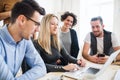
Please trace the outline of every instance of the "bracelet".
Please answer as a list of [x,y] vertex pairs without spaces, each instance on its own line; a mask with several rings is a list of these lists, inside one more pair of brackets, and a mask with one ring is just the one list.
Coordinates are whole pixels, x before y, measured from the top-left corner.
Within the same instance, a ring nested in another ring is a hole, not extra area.
[[62,66],[55,66],[56,69],[62,69]]

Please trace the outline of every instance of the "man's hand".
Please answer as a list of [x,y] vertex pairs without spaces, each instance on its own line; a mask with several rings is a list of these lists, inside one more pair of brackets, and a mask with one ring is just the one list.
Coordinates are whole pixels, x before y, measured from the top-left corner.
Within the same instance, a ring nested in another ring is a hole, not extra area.
[[107,60],[109,56],[101,57],[99,57],[96,55],[92,56],[89,56],[89,61],[94,62],[92,63],[104,64]]
[[98,59],[97,55],[93,55],[95,56],[89,56],[88,60],[94,63],[98,63]]
[[99,64],[103,64],[108,60],[108,56],[104,56],[106,57],[98,57],[98,62]]

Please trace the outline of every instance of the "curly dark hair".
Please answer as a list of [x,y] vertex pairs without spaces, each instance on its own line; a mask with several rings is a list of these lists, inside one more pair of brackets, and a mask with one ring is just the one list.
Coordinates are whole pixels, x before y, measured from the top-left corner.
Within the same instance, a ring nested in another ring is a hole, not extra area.
[[77,16],[75,14],[71,13],[68,11],[67,11],[62,15],[61,16],[61,21],[63,21],[69,16],[73,17],[73,22],[72,26],[75,26],[77,23],[77,17],[76,19]]

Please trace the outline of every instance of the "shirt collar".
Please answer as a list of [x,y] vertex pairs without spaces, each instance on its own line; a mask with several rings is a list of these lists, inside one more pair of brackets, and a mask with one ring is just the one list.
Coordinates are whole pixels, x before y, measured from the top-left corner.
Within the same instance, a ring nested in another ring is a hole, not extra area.
[[11,35],[8,30],[8,25],[4,25],[2,29],[2,34],[1,32],[3,39],[4,37],[4,41],[5,39],[8,43],[12,44],[16,44],[16,42]]

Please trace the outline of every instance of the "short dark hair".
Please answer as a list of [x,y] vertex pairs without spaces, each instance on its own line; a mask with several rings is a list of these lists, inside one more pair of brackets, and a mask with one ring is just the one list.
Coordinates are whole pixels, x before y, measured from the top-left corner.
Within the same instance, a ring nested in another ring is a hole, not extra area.
[[13,6],[11,16],[11,23],[14,23],[16,19],[19,15],[24,15],[30,17],[32,17],[35,11],[39,12],[41,15],[45,15],[45,13],[46,13],[44,8],[40,7],[38,3],[34,0],[21,0],[23,1],[18,2]]
[[72,26],[76,25],[77,23],[77,18],[75,17],[78,17],[74,14],[67,11],[62,15],[61,16],[61,21],[63,21],[69,16],[73,17],[73,22]]
[[102,26],[103,24],[103,20],[101,16],[97,16],[99,17],[94,17],[90,20],[93,21],[99,20]]

